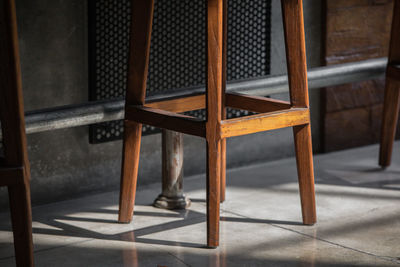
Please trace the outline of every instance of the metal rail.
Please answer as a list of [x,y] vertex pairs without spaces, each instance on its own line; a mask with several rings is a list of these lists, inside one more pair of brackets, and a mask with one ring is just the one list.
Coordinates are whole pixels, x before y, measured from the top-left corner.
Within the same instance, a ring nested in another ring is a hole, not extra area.
[[[120,100],[91,102],[75,105],[62,106],[54,108],[39,110],[26,113],[26,131],[28,134],[52,130],[88,125],[97,123],[123,119],[124,115],[124,100]],[[387,62],[387,58],[381,58],[363,61],[322,67],[312,69],[308,71],[309,88],[313,89],[379,78],[385,73]],[[227,87],[227,91],[232,91],[255,95],[269,95],[286,92],[288,89],[288,82],[286,74],[278,76],[271,76],[254,79],[235,81],[228,83]],[[196,87],[169,94],[147,98],[147,100],[157,100],[202,93],[205,89],[202,87]]]

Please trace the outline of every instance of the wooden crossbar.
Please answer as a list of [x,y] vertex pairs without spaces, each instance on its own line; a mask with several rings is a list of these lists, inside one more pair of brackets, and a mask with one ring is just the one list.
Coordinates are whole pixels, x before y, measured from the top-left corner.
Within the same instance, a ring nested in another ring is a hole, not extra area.
[[149,102],[144,105],[144,106],[152,108],[157,109],[163,110],[171,112],[179,113],[196,110],[203,109],[205,108],[205,94],[200,94],[202,95],[198,95],[178,98],[160,101]]
[[386,74],[388,78],[398,81],[400,81],[400,65],[388,65]]
[[[281,110],[288,109],[291,107],[290,102],[273,99],[264,97],[247,95],[236,93],[226,93],[226,106],[237,109],[246,110],[261,113],[271,112]],[[205,108],[205,94],[198,95],[178,98],[165,100],[160,101],[148,102],[144,105],[146,107],[168,111],[170,112],[181,113],[188,111],[203,109]]]
[[281,110],[290,109],[291,106],[289,102],[285,101],[277,100],[269,98],[257,96],[253,96],[236,93],[226,93],[226,105],[232,108],[251,111],[260,113],[264,113],[276,111]]
[[292,109],[283,110],[275,112],[266,113],[249,116],[245,117],[226,120],[222,121],[220,130],[221,134],[221,138],[225,138],[244,135],[265,131],[273,130],[288,127],[292,127],[294,126],[308,124],[310,121],[309,109],[305,108],[290,108]]
[[133,105],[126,107],[125,118],[129,120],[165,129],[171,130],[201,137],[205,137],[205,123],[203,120],[193,117],[179,114],[168,111],[153,108],[142,106]]

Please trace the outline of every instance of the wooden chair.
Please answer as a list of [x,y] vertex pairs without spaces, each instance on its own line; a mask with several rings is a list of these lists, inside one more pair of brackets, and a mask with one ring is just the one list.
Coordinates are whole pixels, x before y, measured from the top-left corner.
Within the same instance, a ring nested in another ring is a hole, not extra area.
[[[142,123],[205,138],[207,145],[207,247],[217,247],[219,243],[219,206],[225,190],[225,138],[288,127],[293,127],[294,135],[303,219],[304,224],[310,225],[316,222],[311,135],[307,75],[302,0],[282,0],[282,5],[285,35],[291,102],[280,101],[268,98],[229,93],[225,93],[226,77],[226,51],[227,5],[226,0],[207,0],[207,86],[206,94],[149,103],[145,103],[146,86],[154,5],[154,0],[131,0],[132,12],[132,20],[129,69],[125,113],[125,126],[120,200],[119,221],[127,223],[132,219],[134,204],[138,170]],[[260,114],[234,119],[225,119],[225,107],[254,111]],[[207,121],[177,113],[205,108],[207,111]]]
[[384,102],[383,118],[382,122],[381,135],[380,151],[379,164],[384,168],[390,165],[393,147],[398,119],[400,104],[400,0],[394,0],[394,8],[389,55],[386,76],[386,84]]
[[0,99],[0,114],[4,152],[4,158],[1,159],[0,172],[0,186],[7,186],[8,190],[14,239],[14,243],[17,266],[33,266],[32,220],[31,215],[30,192],[30,169],[27,152],[24,116],[19,57],[15,4],[13,0],[1,0],[0,5]]

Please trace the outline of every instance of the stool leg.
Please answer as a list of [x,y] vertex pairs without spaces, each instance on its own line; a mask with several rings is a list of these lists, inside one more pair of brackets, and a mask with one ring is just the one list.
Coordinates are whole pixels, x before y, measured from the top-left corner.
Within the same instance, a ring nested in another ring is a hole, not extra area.
[[[144,104],[146,92],[146,87],[151,38],[152,23],[153,19],[154,0],[131,0],[132,17],[131,22],[131,37],[128,76],[128,80],[126,96],[126,106],[131,105],[140,105]],[[119,217],[119,222],[127,223],[131,221],[133,215],[139,160],[142,124],[126,120],[125,125],[121,179]]]
[[15,186],[9,186],[8,189],[11,215],[16,259],[16,266],[34,266],[33,251],[32,228],[32,218],[30,192],[29,177],[15,177],[21,181],[21,183]]
[[221,150],[220,125],[222,117],[222,105],[223,99],[222,95],[223,79],[223,31],[224,11],[225,0],[207,0],[207,88],[206,92],[207,106],[206,138],[207,142],[207,246],[213,249],[219,245],[219,220],[221,171]]
[[220,186],[220,202],[222,203],[225,201],[226,197],[226,139],[222,139],[221,142],[221,158],[220,160],[221,168],[220,181],[221,179]]
[[207,141],[207,246],[210,248],[214,248],[218,247],[219,243],[219,231],[220,209],[220,178],[221,168],[220,170],[221,162],[221,141],[217,141]]
[[[223,17],[224,15],[223,22],[223,55],[222,78],[222,120],[226,119],[226,112],[225,93],[226,89],[227,69],[227,4],[226,0],[224,0]],[[222,138],[221,143],[221,181],[220,186],[221,184],[220,195],[221,193],[220,201],[221,203],[225,201],[226,197],[226,144],[227,140]]]
[[142,124],[134,122],[129,121],[125,121],[124,126],[123,156],[122,163],[120,196],[119,217],[119,222],[128,223],[131,221],[133,214],[137,181],[140,151],[142,128]]
[[[309,107],[306,55],[305,46],[304,21],[303,16],[303,7],[302,0],[281,0],[282,6],[282,11],[284,23],[285,39],[290,95],[292,106],[297,107]],[[314,178],[312,152],[311,133],[311,129],[309,124],[301,126],[297,126],[293,128],[295,141],[296,157],[302,209],[303,223],[308,225],[316,222],[315,194],[314,187]]]
[[386,80],[386,84],[383,115],[381,135],[380,152],[379,164],[383,167],[388,167],[391,163],[391,159],[397,124],[400,104],[400,83],[387,78]]
[[293,127],[294,136],[295,140],[295,145],[297,168],[300,191],[301,204],[302,210],[303,223],[307,225],[311,225],[316,223],[316,213],[315,198],[314,181],[313,158],[312,153],[311,130],[310,124],[305,125]]
[[[379,163],[382,167],[388,167],[391,163],[391,159],[393,146],[398,118],[400,102],[400,76],[395,80],[387,76],[386,81],[383,116],[381,132],[380,154]],[[392,27],[391,40],[389,52],[389,64],[395,63],[400,64],[400,0],[395,0]]]
[[10,211],[12,223],[16,263],[18,267],[34,266],[32,234],[32,217],[30,199],[30,170],[29,165],[26,139],[22,89],[20,63],[18,48],[17,21],[15,4],[14,0],[5,0],[0,2],[0,100],[0,114],[1,128],[3,136],[4,150],[4,161],[7,166],[17,166],[24,167],[24,173],[13,178],[18,181],[16,185],[8,186]]
[[387,78],[386,80],[386,84],[383,115],[382,125],[381,132],[380,153],[379,162],[380,166],[384,167],[388,167],[391,163],[391,159],[397,124],[400,104],[400,83]]

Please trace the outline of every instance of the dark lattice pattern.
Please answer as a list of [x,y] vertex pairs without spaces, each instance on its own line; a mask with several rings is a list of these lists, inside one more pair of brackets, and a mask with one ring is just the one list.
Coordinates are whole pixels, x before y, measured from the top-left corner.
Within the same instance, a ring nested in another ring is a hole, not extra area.
[[[206,1],[180,0],[156,0],[151,48],[147,96],[181,90],[193,86],[205,84],[205,5]],[[130,0],[91,0],[89,5],[90,23],[90,45],[91,49],[90,68],[91,77],[90,90],[90,100],[100,100],[124,97],[125,90],[129,42],[130,18]],[[235,80],[266,75],[269,73],[270,45],[270,0],[228,0],[228,67],[227,76],[228,80]],[[95,143],[118,139],[122,136],[123,125],[120,121],[91,125],[91,141]],[[248,114],[247,112],[228,109],[228,117],[235,117]],[[157,132],[157,128],[146,126],[142,129],[145,134]],[[193,111],[191,115],[204,118],[204,111]]]

